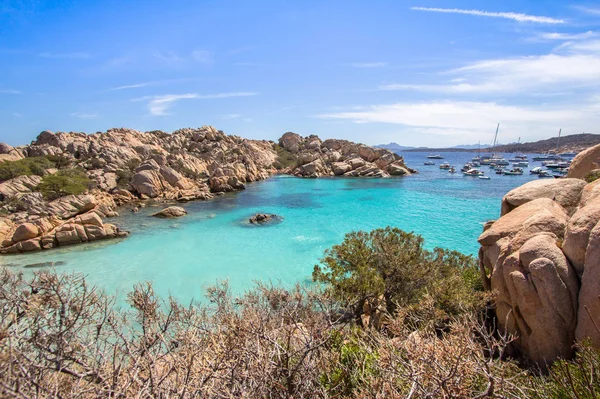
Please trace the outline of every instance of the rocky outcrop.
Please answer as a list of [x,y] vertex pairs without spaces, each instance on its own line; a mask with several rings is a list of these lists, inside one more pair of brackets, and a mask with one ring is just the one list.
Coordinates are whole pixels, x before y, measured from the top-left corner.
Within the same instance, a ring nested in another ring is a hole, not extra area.
[[596,145],[585,150],[579,153],[573,160],[570,166],[569,165],[568,177],[573,178],[585,178],[585,176],[593,170],[600,169],[600,145]]
[[112,224],[104,223],[98,214],[92,211],[64,221],[53,216],[38,219],[34,222],[28,222],[12,226],[4,235],[0,248],[0,254],[10,254],[39,251],[52,248],[119,237],[125,237],[128,233],[121,230]]
[[187,211],[184,208],[176,206],[172,206],[164,209],[156,213],[151,215],[151,216],[159,218],[168,218],[168,219],[181,217],[187,215]]
[[484,285],[494,293],[498,323],[501,328],[517,336],[513,344],[515,349],[525,354],[532,361],[542,366],[559,358],[571,358],[575,341],[590,339],[595,346],[600,347],[600,333],[593,324],[600,325],[600,197],[597,193],[597,183],[586,184],[583,180],[567,178],[548,181],[536,181],[528,183],[506,194],[502,202],[502,216],[496,221],[487,223],[479,239],[481,246],[479,257]]
[[405,165],[402,157],[386,149],[372,147],[343,140],[327,140],[323,141],[317,136],[313,135],[306,137],[302,137],[294,133],[288,132],[279,141],[279,145],[284,149],[294,155],[298,161],[295,167],[288,168],[287,172],[295,176],[304,177],[338,176],[355,177],[384,177],[409,175],[416,172]]
[[[355,176],[384,177],[405,175],[415,172],[405,166],[401,157],[387,150],[374,148],[342,140],[322,140],[315,135],[304,137],[290,132],[281,136],[279,148],[273,141],[245,139],[237,136],[227,135],[211,126],[204,126],[197,129],[180,129],[170,134],[160,131],[141,132],[131,129],[119,128],[93,134],[42,131],[30,145],[14,148],[4,144],[0,145],[0,161],[30,157],[49,156],[60,161],[61,167],[83,169],[95,186],[84,194],[67,196],[49,202],[37,189],[43,178],[36,176],[22,176],[0,183],[0,212],[8,214],[7,218],[12,224],[19,225],[53,217],[62,222],[93,210],[100,217],[117,216],[117,206],[152,199],[156,201],[186,201],[211,199],[215,194],[244,190],[247,183],[265,179],[276,173],[286,173],[301,177],[338,176]],[[279,158],[283,153],[296,161],[293,167],[282,170]],[[18,251],[25,251],[23,245],[36,250],[31,244],[20,244]],[[83,234],[77,234],[81,242],[89,242]],[[55,169],[46,172],[55,173]]]
[[272,214],[258,213],[249,218],[249,223],[252,224],[259,224],[257,225],[266,224],[275,221],[279,221],[283,218],[274,214]]

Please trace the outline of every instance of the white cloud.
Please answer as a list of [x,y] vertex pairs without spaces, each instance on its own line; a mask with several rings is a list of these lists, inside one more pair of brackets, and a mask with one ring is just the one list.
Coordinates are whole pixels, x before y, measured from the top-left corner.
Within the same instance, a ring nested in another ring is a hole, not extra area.
[[540,39],[549,40],[583,40],[592,38],[598,36],[598,33],[593,31],[589,31],[581,33],[563,33],[549,32],[540,34],[539,37]]
[[151,114],[155,116],[164,116],[168,115],[167,110],[176,102],[183,99],[219,99],[233,97],[238,97],[253,96],[259,94],[252,92],[230,92],[228,93],[221,93],[205,95],[201,95],[196,93],[178,94],[173,94],[150,96],[141,97],[141,98],[132,99],[132,101],[148,101],[148,107]]
[[192,59],[198,63],[205,64],[213,64],[214,62],[213,56],[211,52],[203,50],[194,50],[191,54]]
[[378,68],[385,67],[389,65],[387,62],[365,62],[363,63],[354,63],[348,64],[351,66],[357,68]]
[[42,52],[37,55],[42,58],[65,59],[86,59],[91,58],[91,54],[84,52],[61,53]]
[[14,117],[18,118],[22,118],[22,114],[15,112],[13,114]]
[[535,23],[558,24],[566,23],[564,20],[549,17],[530,15],[520,13],[508,12],[493,12],[471,9],[472,10],[464,9],[452,9],[440,8],[418,7],[411,7],[411,10],[442,13],[450,13],[471,15],[478,16],[509,19],[519,22],[531,22]]
[[72,112],[74,113],[70,113],[70,116],[82,119],[92,119],[97,117],[99,116],[95,113],[88,113],[76,112]]
[[365,110],[330,113],[318,115],[319,118],[350,121],[356,123],[379,123],[404,125],[407,134],[426,134],[445,135],[476,140],[485,138],[493,133],[496,123],[500,122],[502,131],[507,132],[510,137],[503,136],[507,139],[515,139],[519,136],[537,138],[548,137],[562,126],[564,132],[577,133],[589,130],[600,123],[600,102],[549,106],[529,106],[505,105],[492,102],[462,101],[432,101],[417,103],[400,103],[372,106]]
[[10,89],[0,89],[0,93],[5,94],[22,94],[22,92],[18,90]]

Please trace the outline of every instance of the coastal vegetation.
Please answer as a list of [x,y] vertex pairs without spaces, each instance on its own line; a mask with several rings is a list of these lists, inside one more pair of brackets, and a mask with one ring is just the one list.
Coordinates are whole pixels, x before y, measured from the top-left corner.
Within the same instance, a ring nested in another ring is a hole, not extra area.
[[0,163],[0,181],[5,181],[20,176],[28,176],[32,175],[43,176],[46,172],[47,169],[55,167],[54,163],[46,156],[41,156],[39,157],[35,157],[25,158],[14,161],[4,161]]
[[38,188],[45,198],[49,200],[53,200],[68,195],[78,195],[83,193],[91,187],[93,183],[87,176],[84,171],[75,168],[71,169],[65,169],[57,171],[56,173],[43,176]]
[[[2,397],[105,397],[126,398],[187,397],[354,398],[376,397],[397,398],[493,398],[595,398],[598,394],[600,352],[582,344],[574,361],[559,361],[545,374],[518,366],[519,357],[510,358],[508,349],[514,337],[495,330],[470,259],[456,253],[424,250],[422,238],[393,228],[348,234],[343,243],[330,249],[314,272],[319,283],[309,288],[298,286],[286,289],[260,283],[241,297],[233,297],[225,281],[206,290],[206,301],[185,306],[172,299],[160,299],[148,283],[137,284],[127,298],[128,309],[116,307],[116,299],[86,284],[84,276],[37,272],[31,279],[4,269],[0,274],[0,390]],[[381,306],[382,321],[379,325],[356,322],[352,298],[368,297],[375,300],[388,291],[396,307]],[[411,272],[388,281],[379,266],[387,263],[393,267],[403,262]],[[417,267],[420,263],[429,273],[422,273]]]

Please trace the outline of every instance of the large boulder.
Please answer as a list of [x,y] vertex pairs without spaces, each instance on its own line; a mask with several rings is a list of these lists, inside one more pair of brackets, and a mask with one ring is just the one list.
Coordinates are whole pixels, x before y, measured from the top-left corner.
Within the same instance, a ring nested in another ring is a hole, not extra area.
[[568,174],[567,176],[571,178],[578,178],[582,179],[591,171],[596,169],[600,169],[600,144],[589,148],[579,153],[573,160],[569,168]]
[[168,219],[181,217],[187,215],[187,211],[184,208],[176,206],[170,206],[152,215],[153,217],[162,218],[170,218]]
[[520,350],[528,354],[530,359],[539,364],[546,364],[558,358],[570,358],[577,320],[577,306],[579,286],[577,276],[557,244],[558,240],[554,234],[541,233],[532,237],[517,251],[509,256],[494,272],[492,279],[492,289],[497,293],[496,300],[498,322],[501,326],[517,336],[516,344]]
[[144,169],[136,173],[132,178],[130,182],[131,187],[141,195],[145,195],[151,198],[154,198],[160,195],[163,191],[165,187],[157,171]]
[[572,357],[575,342],[589,339],[595,347],[600,348],[600,234],[600,183],[594,182],[586,185],[583,180],[567,178],[548,181],[538,181],[526,184],[508,193],[502,200],[502,217],[496,221],[487,223],[479,239],[481,246],[479,253],[480,265],[484,286],[495,293],[495,310],[500,328],[518,336],[513,346],[532,361],[544,367],[555,359]]
[[63,246],[112,238],[125,237],[128,233],[111,224],[104,223],[98,214],[92,211],[74,217],[66,221],[62,221],[54,217],[38,219],[33,223],[22,223],[16,227],[11,240],[4,240],[0,245],[0,253],[5,254],[31,252]]
[[0,142],[0,154],[4,155],[5,154],[9,154],[12,150],[13,152],[13,147],[3,142]]
[[582,191],[586,184],[585,182],[579,179],[569,178],[563,179],[543,179],[531,181],[523,185],[512,190],[505,195],[502,201],[501,215],[505,215],[515,208],[533,200],[539,198],[548,198],[554,200],[569,212],[573,212],[578,205],[580,200]]
[[12,237],[12,241],[16,243],[22,241],[28,240],[37,237],[39,234],[39,230],[35,224],[29,223],[23,223],[16,228],[14,232]]
[[600,348],[600,242],[600,222],[592,230],[590,234],[585,257],[584,271],[581,280],[581,289],[579,293],[579,298],[578,321],[575,336],[577,340],[582,341],[589,339],[596,348]]
[[300,135],[292,132],[286,132],[279,140],[279,145],[285,149],[293,153],[298,152],[300,143],[304,140]]
[[562,247],[563,251],[570,261],[580,277],[582,276],[584,269],[584,265],[586,258],[586,253],[590,239],[591,232],[600,221],[600,197],[594,201],[588,202],[587,205],[579,209],[570,219],[567,226],[565,237]]

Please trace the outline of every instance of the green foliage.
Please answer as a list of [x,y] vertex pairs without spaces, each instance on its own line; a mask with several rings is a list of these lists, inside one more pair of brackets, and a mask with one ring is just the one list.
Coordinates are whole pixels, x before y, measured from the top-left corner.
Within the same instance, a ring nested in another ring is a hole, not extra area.
[[536,397],[540,398],[575,399],[593,399],[600,398],[600,351],[586,343],[578,347],[578,352],[574,361],[558,361],[553,364],[548,375],[540,378],[536,381]]
[[120,169],[115,172],[117,176],[117,186],[120,188],[127,188],[134,174],[134,170],[138,167],[141,162],[139,159],[133,158],[128,160],[125,164],[125,169]]
[[369,378],[376,374],[378,357],[376,351],[372,348],[364,344],[364,340],[360,336],[362,331],[354,329],[348,334],[335,329],[331,334],[331,341],[329,351],[333,356],[332,367],[321,375],[321,383],[331,397],[350,397],[355,392],[366,385]]
[[594,169],[587,174],[584,179],[586,182],[590,183],[600,178],[600,169]]
[[273,147],[278,154],[275,162],[274,167],[279,170],[285,169],[289,167],[296,167],[298,163],[298,157],[277,144],[274,144]]
[[28,157],[30,158],[25,158],[15,161],[3,161],[0,165],[0,182],[24,175],[34,175],[43,176],[46,169],[53,168],[54,164],[46,157]]
[[479,304],[475,289],[481,289],[476,263],[473,258],[460,253],[439,248],[429,251],[424,248],[424,241],[421,236],[405,232],[397,228],[388,227],[367,232],[360,231],[347,234],[342,244],[336,245],[326,251],[320,265],[316,265],[313,272],[313,280],[327,285],[333,294],[344,305],[354,308],[355,318],[359,319],[366,302],[383,302],[389,315],[395,314],[398,306],[403,307],[414,305],[426,297],[432,298],[435,308],[447,315],[456,315]]
[[70,165],[71,161],[69,157],[62,155],[48,155],[47,157],[49,161],[53,163],[56,168],[61,169],[68,167]]
[[37,188],[43,194],[45,198],[51,200],[68,195],[78,195],[83,193],[87,190],[92,187],[93,182],[88,178],[84,172],[78,169],[63,169],[54,174],[44,176],[41,182]]

